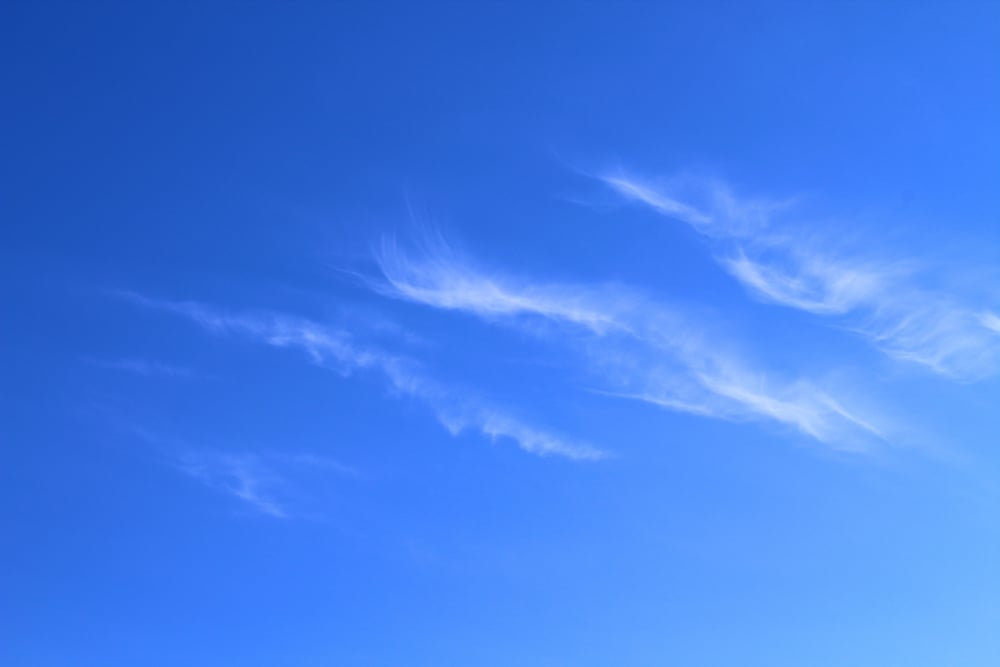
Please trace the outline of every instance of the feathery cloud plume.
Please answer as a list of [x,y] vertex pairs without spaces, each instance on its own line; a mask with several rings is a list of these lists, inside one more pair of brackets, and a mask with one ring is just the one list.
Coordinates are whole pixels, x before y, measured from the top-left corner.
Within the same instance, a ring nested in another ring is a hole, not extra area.
[[[459,255],[441,237],[432,237],[423,241],[424,250],[421,261],[416,263],[400,248],[394,238],[385,236],[376,257],[386,283],[368,282],[370,286],[382,294],[422,303],[446,310],[470,311],[487,318],[515,315],[532,314],[552,321],[573,323],[599,333],[622,329],[623,323],[570,286],[549,285],[538,286],[527,283],[512,284],[509,278],[498,275],[493,276],[462,261]],[[608,293],[608,300],[623,296]]]
[[691,318],[619,286],[554,285],[534,283],[483,270],[445,244],[424,244],[419,254],[406,254],[394,242],[385,242],[376,257],[385,281],[374,286],[379,293],[446,310],[462,310],[492,322],[500,321],[537,330],[532,321],[539,319],[559,323],[569,329],[560,336],[576,345],[589,367],[613,386],[601,392],[645,401],[668,409],[724,419],[763,419],[789,426],[810,437],[841,449],[862,449],[884,439],[879,430],[823,390],[807,382],[780,382],[750,368],[719,339],[711,339]]
[[[828,239],[825,245],[801,228],[779,224],[775,215],[789,204],[741,200],[719,183],[701,183],[699,187],[672,185],[660,187],[620,174],[602,176],[602,181],[625,198],[646,205],[663,216],[683,222],[712,241],[718,263],[760,300],[835,319],[841,325],[856,332],[892,358],[922,365],[939,374],[956,379],[976,379],[1000,370],[1000,340],[995,335],[995,315],[972,306],[959,296],[922,286],[913,262],[873,258],[834,249]],[[675,191],[682,191],[700,203],[691,204]]]

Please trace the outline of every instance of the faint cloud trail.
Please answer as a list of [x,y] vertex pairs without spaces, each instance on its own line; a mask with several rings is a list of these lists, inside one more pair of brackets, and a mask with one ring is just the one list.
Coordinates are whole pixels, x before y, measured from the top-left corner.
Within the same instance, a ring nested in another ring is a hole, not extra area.
[[169,378],[188,379],[199,377],[197,373],[190,369],[152,360],[132,358],[110,359],[86,358],[85,362],[96,367],[111,370],[120,371],[146,377],[160,376]]
[[112,420],[117,426],[154,448],[163,462],[171,468],[217,492],[235,498],[256,513],[278,519],[288,519],[304,516],[292,498],[302,499],[301,487],[309,488],[307,473],[320,473],[326,480],[331,474],[344,478],[360,478],[360,473],[354,468],[329,457],[313,454],[278,452],[271,450],[256,451],[224,449],[195,445],[116,417]]
[[425,375],[411,359],[386,352],[378,348],[357,344],[348,332],[322,325],[307,319],[272,313],[228,313],[197,302],[157,300],[133,293],[121,292],[120,296],[138,305],[178,315],[193,321],[214,334],[239,336],[274,347],[298,349],[306,353],[315,364],[334,370],[345,376],[357,371],[371,371],[381,375],[388,386],[399,394],[415,398],[427,406],[446,429],[454,435],[464,431],[475,431],[493,441],[510,440],[524,451],[541,456],[553,455],[580,461],[605,459],[609,453],[589,444],[569,439],[530,425],[502,409],[450,389]]
[[214,489],[233,496],[247,504],[257,512],[279,519],[288,519],[291,515],[289,509],[273,496],[275,488],[283,482],[274,472],[262,463],[257,455],[246,453],[213,452],[192,450],[180,454],[175,462],[175,466],[185,474]]

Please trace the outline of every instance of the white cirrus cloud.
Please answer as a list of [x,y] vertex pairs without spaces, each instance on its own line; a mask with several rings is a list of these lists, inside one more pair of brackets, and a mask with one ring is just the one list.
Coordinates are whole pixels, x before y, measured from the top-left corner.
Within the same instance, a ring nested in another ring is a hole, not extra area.
[[[623,329],[624,323],[593,303],[588,295],[582,295],[572,286],[548,285],[540,286],[525,282],[513,285],[510,278],[498,274],[494,275],[460,261],[458,254],[438,235],[424,240],[421,261],[417,264],[399,246],[394,237],[385,237],[377,253],[378,261],[385,283],[369,281],[368,285],[384,295],[422,303],[446,310],[469,311],[486,318],[523,314],[533,314],[552,321],[573,323],[599,333]],[[621,300],[620,306],[625,306],[623,295],[608,292],[606,300]]]
[[216,492],[238,500],[242,506],[255,513],[278,519],[286,519],[307,516],[302,506],[323,487],[327,486],[331,475],[341,478],[361,478],[361,473],[357,469],[338,460],[322,454],[268,449],[222,448],[198,444],[142,426],[113,412],[109,416],[114,425],[154,449],[160,462]]
[[414,360],[404,356],[391,354],[377,347],[358,343],[349,332],[302,318],[274,313],[231,313],[196,302],[159,300],[132,293],[119,293],[133,303],[182,316],[195,322],[214,334],[239,336],[274,347],[298,349],[306,353],[314,363],[346,375],[359,371],[369,371],[378,375],[397,394],[414,398],[430,409],[441,424],[454,435],[464,431],[477,432],[493,441],[509,440],[526,452],[543,456],[555,455],[575,460],[597,460],[607,457],[608,453],[592,445],[561,436],[527,423],[506,410],[475,398],[465,391],[450,388],[428,376]]
[[288,483],[257,454],[245,452],[227,452],[191,449],[178,454],[173,464],[181,472],[215,490],[236,498],[257,512],[275,518],[284,519],[293,515],[286,503],[280,499],[281,490]]
[[979,320],[982,325],[995,333],[1000,334],[1000,316],[992,312],[984,311],[978,315]]
[[385,242],[375,256],[384,278],[371,284],[379,293],[449,311],[463,311],[489,321],[538,330],[537,320],[559,323],[563,328],[545,330],[577,349],[588,368],[598,374],[606,385],[599,393],[640,400],[671,410],[730,420],[759,419],[781,424],[835,448],[858,451],[886,441],[884,435],[871,420],[815,384],[803,380],[783,381],[753,368],[736,354],[722,337],[712,335],[680,309],[669,308],[622,286],[541,283],[482,269],[444,243],[424,243],[418,252],[406,253],[395,242]]
[[786,211],[790,203],[743,200],[719,183],[682,181],[658,185],[618,173],[601,176],[601,180],[627,200],[638,202],[668,218],[680,221],[710,240],[718,263],[758,299],[833,319],[838,325],[856,332],[891,358],[920,365],[941,375],[960,380],[974,380],[1000,371],[1000,340],[996,335],[996,317],[971,297],[927,286],[915,261],[872,256],[870,252],[852,252],[802,226],[782,224],[777,213]]
[[200,377],[197,373],[191,369],[148,359],[130,358],[105,359],[101,358],[86,358],[85,362],[96,367],[111,370],[124,372],[146,377],[160,376],[168,378],[189,379]]

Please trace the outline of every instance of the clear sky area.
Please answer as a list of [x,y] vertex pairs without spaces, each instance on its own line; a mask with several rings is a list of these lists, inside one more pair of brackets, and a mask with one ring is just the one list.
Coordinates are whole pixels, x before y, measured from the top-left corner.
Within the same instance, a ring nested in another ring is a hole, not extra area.
[[0,664],[12,667],[990,667],[1000,664],[1000,10],[998,2],[9,2],[0,7],[0,293]]

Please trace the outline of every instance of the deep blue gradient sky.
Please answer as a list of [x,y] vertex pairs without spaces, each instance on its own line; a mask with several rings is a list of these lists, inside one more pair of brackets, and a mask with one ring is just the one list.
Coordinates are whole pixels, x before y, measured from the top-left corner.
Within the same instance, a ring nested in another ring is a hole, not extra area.
[[203,3],[9,3],[0,10],[2,281],[0,663],[27,667],[238,666],[606,666],[997,665],[1000,643],[1000,19],[997,3]]

